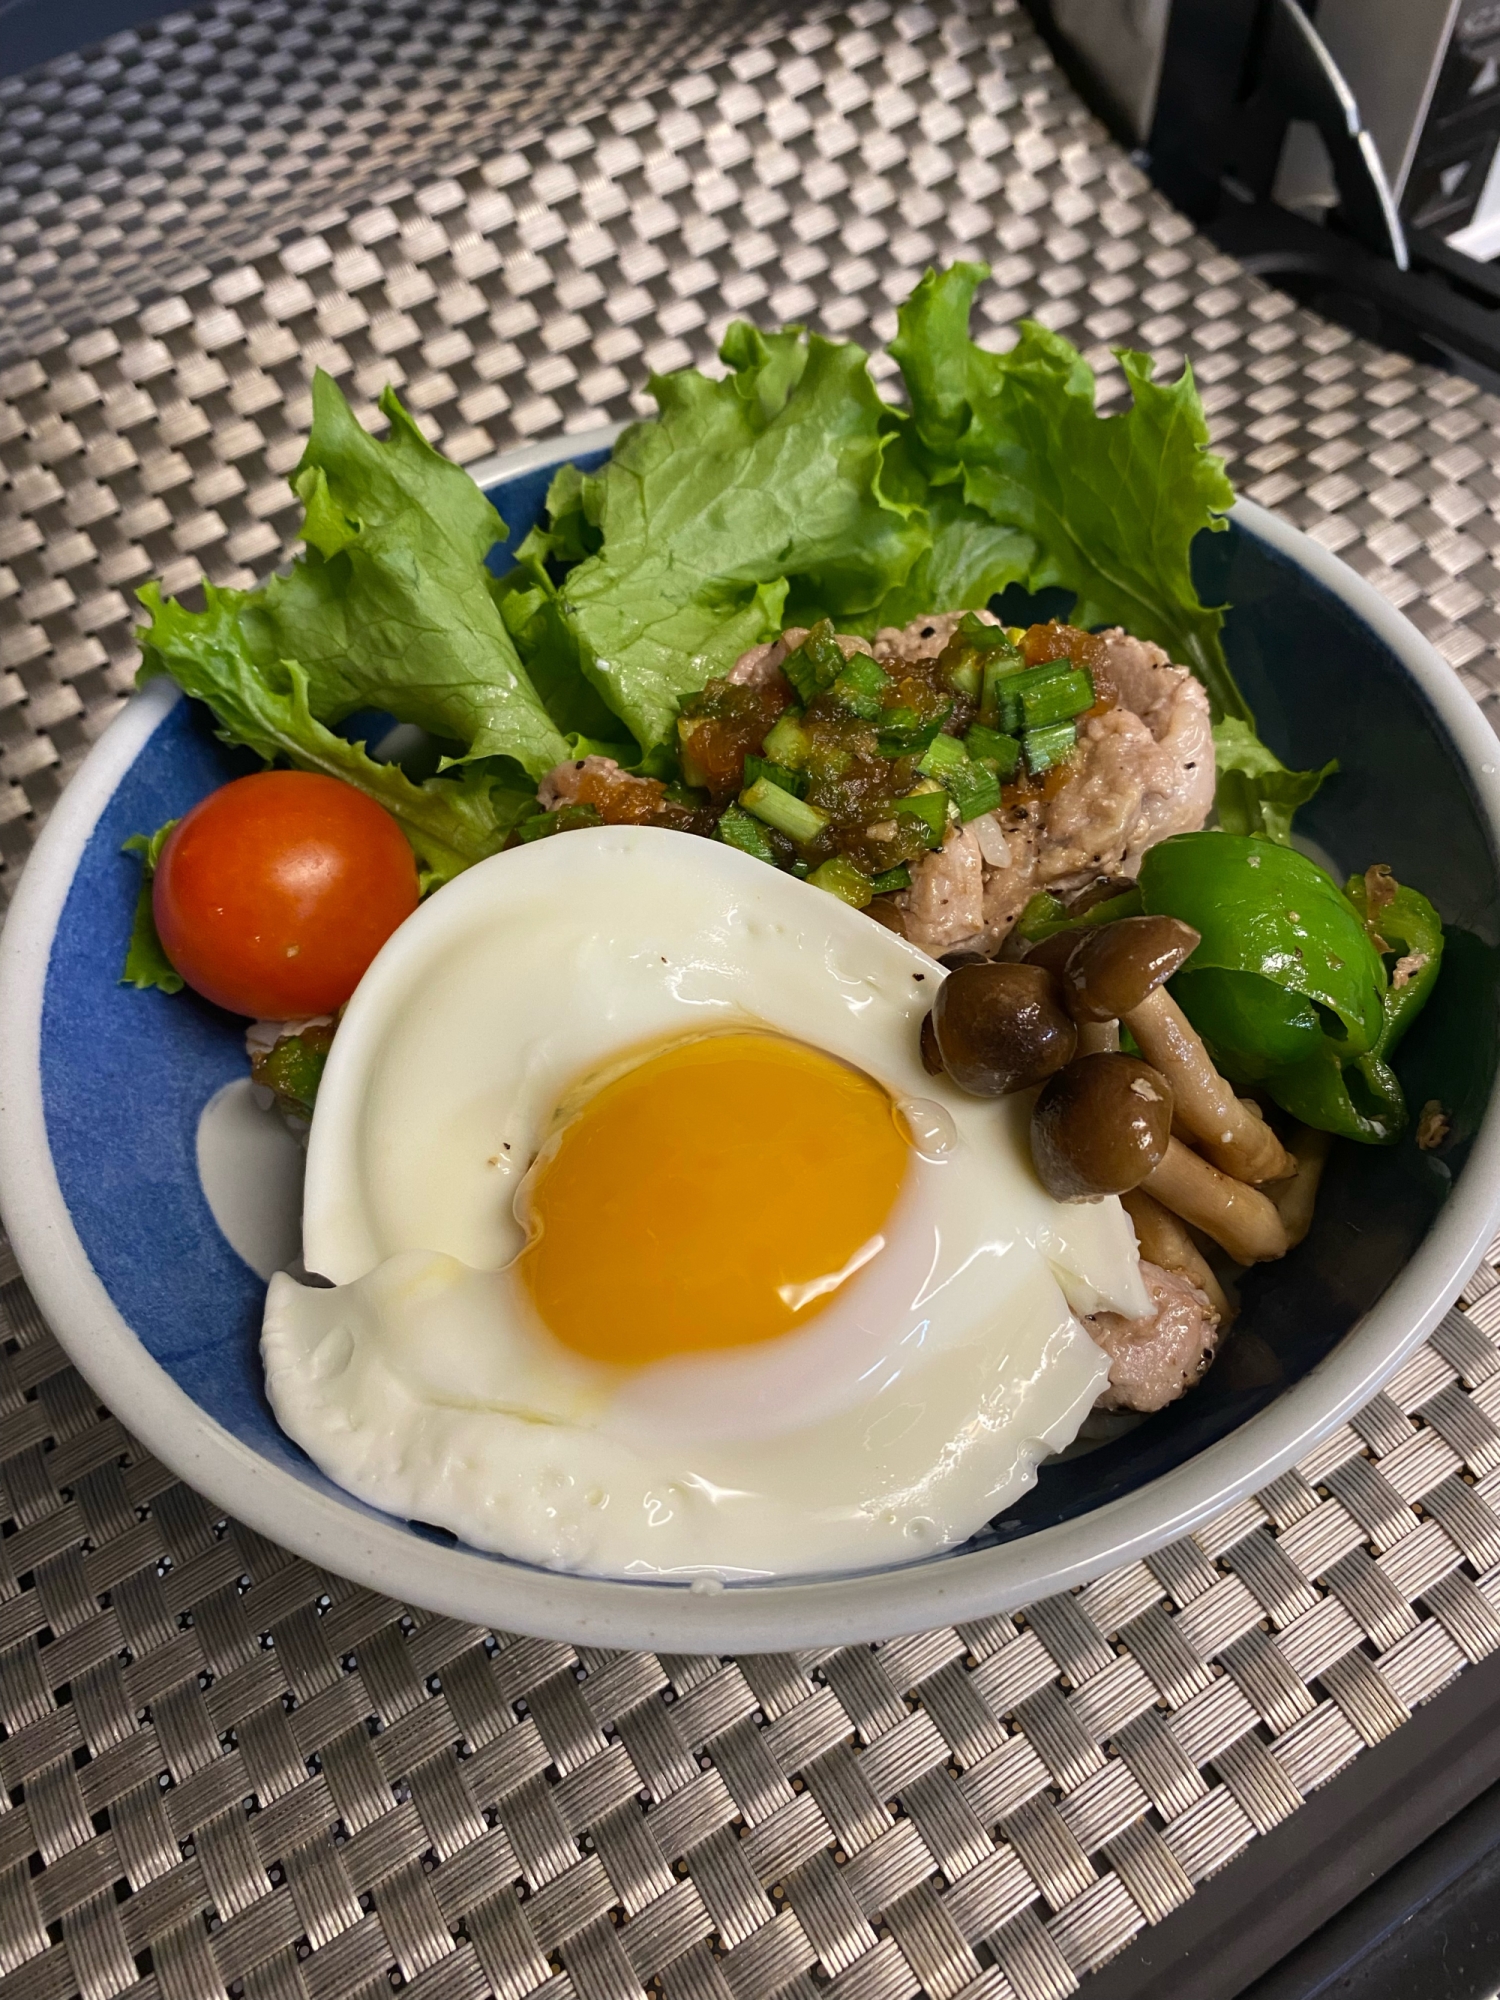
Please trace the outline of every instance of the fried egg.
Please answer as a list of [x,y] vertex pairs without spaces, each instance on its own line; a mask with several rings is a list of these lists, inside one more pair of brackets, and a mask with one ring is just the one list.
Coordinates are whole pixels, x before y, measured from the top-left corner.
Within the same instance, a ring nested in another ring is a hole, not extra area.
[[1149,1311],[1131,1225],[1117,1201],[1062,1205],[1045,1195],[1030,1166],[1027,1098],[978,1101],[922,1071],[917,1033],[944,971],[860,912],[727,847],[648,827],[571,832],[485,861],[446,887],[398,931],[355,992],[325,1072],[308,1150],[303,1259],[324,1285],[272,1279],[261,1340],[268,1394],[282,1426],[330,1477],[367,1502],[514,1558],[602,1575],[718,1579],[812,1575],[902,1561],[961,1543],[1033,1483],[1040,1459],[1071,1442],[1109,1372],[1077,1315]]

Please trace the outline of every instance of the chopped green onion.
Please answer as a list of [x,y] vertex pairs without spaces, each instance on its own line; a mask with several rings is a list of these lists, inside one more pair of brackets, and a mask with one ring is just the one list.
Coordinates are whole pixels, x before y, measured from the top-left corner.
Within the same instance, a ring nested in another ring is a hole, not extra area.
[[916,767],[921,774],[946,782],[950,772],[961,769],[968,763],[968,754],[962,743],[952,735],[938,734],[928,746]]
[[971,610],[963,615],[957,631],[965,642],[982,651],[1002,651],[1017,652],[1021,628],[1007,628],[986,623]]
[[744,777],[747,786],[762,778],[799,798],[805,794],[807,780],[804,774],[763,758],[751,755],[745,758]]
[[948,818],[948,793],[941,788],[912,794],[897,801],[894,808],[894,815],[897,820],[914,818],[920,821],[926,830],[928,847],[939,848],[947,830]]
[[1029,729],[1041,728],[1079,715],[1094,705],[1095,693],[1091,674],[1087,668],[1072,669],[1031,686],[1027,685],[1028,676],[1017,676],[1011,687],[1020,699],[1023,724]]
[[1013,736],[999,732],[980,723],[971,726],[963,740],[970,757],[974,761],[993,770],[1002,782],[1013,775],[1020,761],[1021,749],[1019,741]]
[[961,656],[956,664],[947,669],[947,680],[955,691],[971,700],[978,700],[982,682],[981,662],[970,653]]
[[951,710],[951,705],[935,718],[924,720],[909,706],[897,706],[883,710],[879,718],[880,724],[879,750],[882,756],[893,757],[921,752],[937,737]]
[[596,806],[586,803],[568,802],[548,811],[541,812],[522,821],[516,828],[512,837],[513,842],[527,843],[559,833],[602,824],[602,815]]
[[762,775],[741,794],[739,804],[758,819],[800,844],[807,844],[823,832],[828,823],[826,815]]
[[994,674],[987,669],[984,700],[981,705],[980,721],[1010,733],[1018,732],[1026,723],[1024,697],[1073,672],[1071,662],[1063,659],[1028,668],[1015,664]]
[[752,816],[737,805],[730,805],[721,816],[717,828],[717,839],[761,861],[775,865],[776,855],[760,825]]
[[800,880],[806,880],[811,872],[809,864],[800,858],[793,860],[790,864],[789,871]]
[[807,877],[809,885],[822,889],[855,908],[862,909],[869,903],[874,892],[871,880],[846,857],[836,856],[824,862]]
[[767,759],[786,769],[799,770],[805,765],[811,742],[800,711],[789,709],[782,714],[765,738],[762,751]]
[[1015,723],[1006,720],[1011,708],[1008,698],[1009,685],[1024,669],[1024,663],[1018,651],[995,654],[986,660],[983,672],[979,719],[985,726],[997,729],[1019,727],[1019,712],[1017,708]]
[[843,670],[845,664],[843,652],[837,643],[831,621],[823,618],[813,626],[800,646],[783,661],[782,670],[804,704],[815,695],[828,689]]
[[991,771],[966,760],[963,766],[945,776],[945,782],[959,809],[961,819],[966,822],[996,810],[1001,802],[1001,786],[999,778]]
[[1071,719],[1027,730],[1022,738],[1028,771],[1035,777],[1069,757],[1076,746],[1077,736],[1076,725]]
[[904,863],[876,874],[871,880],[871,889],[874,894],[884,894],[908,888],[911,883],[910,868]]
[[850,659],[833,681],[830,691],[844,707],[864,721],[875,721],[881,716],[883,696],[891,686],[890,677],[872,657],[857,655]]

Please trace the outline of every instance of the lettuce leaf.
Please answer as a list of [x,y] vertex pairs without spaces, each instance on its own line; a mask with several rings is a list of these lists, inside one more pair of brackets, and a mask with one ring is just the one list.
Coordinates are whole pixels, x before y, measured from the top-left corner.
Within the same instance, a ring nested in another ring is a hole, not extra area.
[[971,300],[988,267],[960,264],[924,277],[898,315],[898,333],[891,346],[909,390],[917,456],[935,490],[951,486],[991,521],[1030,538],[1034,554],[1023,581],[1033,591],[1057,585],[1077,593],[1071,621],[1088,628],[1112,623],[1162,646],[1203,680],[1216,721],[1242,725],[1227,806],[1256,830],[1284,839],[1292,793],[1299,803],[1317,789],[1322,773],[1289,773],[1257,739],[1253,716],[1228,667],[1220,638],[1222,609],[1202,605],[1191,576],[1191,546],[1200,529],[1219,530],[1234,496],[1220,459],[1209,450],[1208,430],[1189,366],[1174,383],[1156,383],[1150,356],[1118,350],[1132,397],[1131,409],[1102,419],[1095,410],[1093,372],[1070,342],[1034,322],[1023,322],[1016,348],[1002,356],[979,348],[968,335]]
[[154,874],[163,845],[178,821],[174,818],[163,824],[153,835],[133,835],[123,843],[121,852],[138,854],[143,868],[125,962],[119,982],[143,990],[158,989],[171,996],[183,990],[185,982],[167,957],[154,922],[153,897]]
[[[464,759],[512,758],[535,779],[568,754],[564,735],[528,679],[490,588],[483,558],[505,531],[499,516],[465,472],[432,449],[389,388],[380,399],[391,429],[384,443],[364,432],[334,381],[320,369],[313,380],[313,432],[291,482],[304,504],[307,552],[291,569],[250,592],[217,591],[213,619],[238,626],[237,660],[273,680],[268,693],[279,692],[278,663],[295,659],[304,671],[307,710],[320,723],[333,724],[359,709],[380,709],[458,747]],[[164,623],[156,596],[141,595],[155,621],[142,636],[145,678],[163,670],[187,686],[182,648],[191,646],[194,615],[174,605],[175,617]]]
[[270,762],[282,757],[300,768],[339,777],[373,797],[397,818],[416,853],[424,892],[499,849],[514,823],[534,801],[534,791],[508,757],[466,761],[453,770],[417,784],[395,764],[377,762],[359,745],[337,735],[312,713],[309,672],[293,658],[263,664],[249,648],[242,593],[205,584],[205,611],[195,614],[162,597],[153,582],[140,595],[153,615],[141,677],[168,671],[186,692],[211,706],[224,741],[246,746]]
[[[743,650],[778,633],[784,618],[814,607],[842,623],[871,614],[906,578],[931,541],[921,505],[890,490],[882,474],[894,424],[869,375],[863,349],[792,330],[769,336],[736,322],[720,350],[730,372],[720,381],[689,369],[651,382],[661,415],[623,433],[609,462],[593,475],[565,467],[549,494],[550,525],[519,552],[540,590],[555,595],[557,620],[534,628],[554,648],[565,634],[583,673],[648,754],[672,739],[679,701],[729,669]],[[598,535],[598,546],[556,577],[554,572]]]
[[1216,797],[1219,825],[1230,833],[1263,833],[1285,844],[1289,843],[1293,816],[1341,766],[1335,758],[1316,771],[1291,772],[1257,737],[1251,724],[1232,716],[1216,722],[1213,731],[1218,779]]
[[886,625],[901,627],[934,611],[984,608],[1013,582],[1025,582],[1036,565],[1036,545],[1024,531],[997,522],[980,509],[965,503],[956,487],[937,486],[929,492],[925,511],[931,541],[904,582],[890,591],[868,617],[845,628],[867,635]]

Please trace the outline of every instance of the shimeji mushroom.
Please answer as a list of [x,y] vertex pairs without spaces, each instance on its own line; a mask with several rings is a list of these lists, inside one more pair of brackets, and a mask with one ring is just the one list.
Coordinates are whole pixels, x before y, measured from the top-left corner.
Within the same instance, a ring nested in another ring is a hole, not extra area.
[[1333,1134],[1301,1125],[1291,1137],[1291,1151],[1295,1170],[1291,1177],[1279,1182],[1271,1193],[1286,1229],[1290,1248],[1304,1241],[1311,1224],[1320,1180],[1333,1142]]
[[935,1074],[934,1061],[964,1090],[978,1096],[1003,1096],[1028,1088],[1059,1071],[1074,1055],[1078,1033],[1047,971],[1028,963],[980,962],[961,964],[943,981],[922,1031],[921,1056],[929,1072]]
[[1122,1054],[1099,1053],[1076,1058],[1045,1085],[1033,1110],[1031,1129],[1032,1158],[1045,1188],[1058,1200],[1092,1200],[1139,1186],[1165,1157],[1171,1140],[1172,1094],[1164,1079],[1146,1063]]
[[1160,1203],[1219,1243],[1238,1262],[1249,1263],[1281,1257],[1289,1245],[1276,1205],[1261,1192],[1221,1172],[1171,1135],[1174,1096],[1167,1080],[1147,1063],[1126,1055],[1101,1053],[1076,1058],[1044,1085],[1033,1112],[1031,1135],[1033,1159],[1041,1182],[1057,1200],[1090,1200],[1143,1187]]
[[1234,1316],[1234,1310],[1217,1277],[1182,1220],[1140,1187],[1124,1192],[1120,1199],[1131,1219],[1142,1258],[1164,1270],[1181,1275],[1206,1296],[1222,1327]]
[[1285,1254],[1289,1246],[1288,1234],[1274,1203],[1262,1191],[1218,1170],[1198,1153],[1173,1137],[1159,1163],[1140,1184],[1162,1204],[1220,1244],[1236,1262],[1246,1264],[1277,1259]]
[[1171,917],[1153,915],[1123,919],[1092,932],[1074,947],[1062,969],[1061,983],[1071,1011],[1080,1023],[1123,1022],[1145,1057],[1171,1084],[1178,1123],[1214,1165],[1241,1181],[1253,1184],[1280,1178],[1293,1171],[1293,1163],[1278,1139],[1253,1107],[1241,1101],[1216,1069],[1202,1041],[1164,986],[1200,942],[1197,931]]

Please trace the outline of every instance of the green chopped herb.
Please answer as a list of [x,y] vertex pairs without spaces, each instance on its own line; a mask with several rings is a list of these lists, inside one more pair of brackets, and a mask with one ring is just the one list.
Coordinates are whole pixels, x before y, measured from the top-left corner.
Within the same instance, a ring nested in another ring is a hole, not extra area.
[[782,671],[804,704],[831,687],[845,667],[844,654],[835,637],[832,622],[826,618],[818,621],[808,632],[801,645],[783,661]]
[[1029,729],[1043,728],[1064,720],[1070,720],[1094,705],[1095,693],[1091,673],[1085,668],[1077,668],[1049,678],[1033,686],[1026,685],[1027,675],[1017,676],[1011,685],[1019,694],[1023,724]]
[[1022,738],[1028,771],[1036,777],[1072,755],[1077,740],[1076,725],[1071,719],[1027,730]]
[[765,759],[751,755],[746,757],[744,766],[745,782],[747,786],[762,778],[800,799],[805,794],[807,782],[805,774]]
[[979,719],[984,725],[995,728],[1006,726],[1008,684],[1026,668],[1018,648],[1011,647],[1003,651],[992,652],[984,662]]
[[559,833],[603,824],[602,813],[593,804],[572,802],[532,816],[519,823],[512,836],[512,843],[527,843]]
[[768,864],[776,865],[776,855],[760,823],[737,805],[730,805],[719,818],[715,836],[724,843]]
[[741,794],[739,803],[746,811],[799,844],[809,843],[825,830],[829,820],[824,813],[762,776],[758,778]]
[[1021,746],[1016,737],[1000,732],[981,723],[972,724],[963,741],[972,761],[992,770],[1001,782],[1013,776],[1020,762]]
[[905,889],[911,886],[911,878],[910,869],[904,863],[878,873],[871,880],[872,894],[883,894]]
[[805,764],[812,744],[799,710],[787,710],[781,716],[764,739],[763,750],[766,758],[786,769],[801,770]]
[[924,750],[938,735],[951,710],[951,704],[935,717],[925,719],[913,708],[903,705],[883,709],[880,718],[879,750],[882,756],[893,757],[916,754]]
[[916,767],[920,773],[946,783],[950,773],[960,770],[968,763],[968,754],[963,744],[951,735],[939,734],[928,745]]
[[857,909],[866,907],[875,892],[871,880],[844,856],[836,856],[824,862],[807,876],[809,884],[825,891]]
[[843,707],[865,721],[874,721],[881,717],[883,698],[892,686],[890,677],[872,657],[855,655],[832,682],[830,691]]
[[894,816],[898,822],[905,818],[919,820],[926,829],[928,846],[935,849],[941,845],[948,826],[948,794],[943,788],[911,794],[897,801],[894,808]]
[[962,766],[944,775],[947,787],[958,806],[961,819],[966,822],[996,810],[1001,802],[1001,786],[999,778],[993,772],[966,759]]

